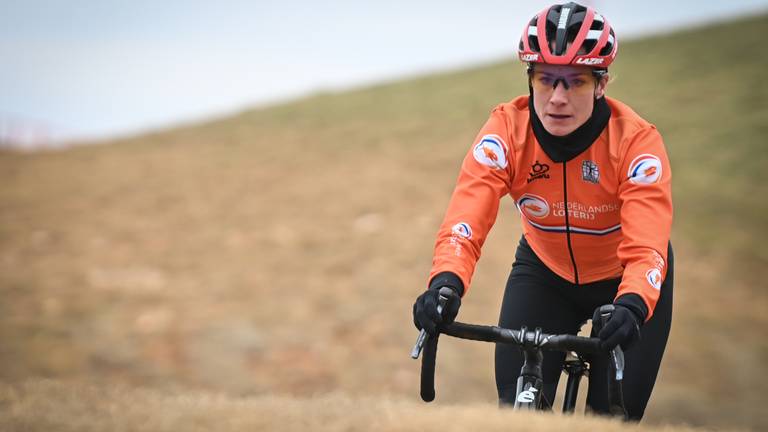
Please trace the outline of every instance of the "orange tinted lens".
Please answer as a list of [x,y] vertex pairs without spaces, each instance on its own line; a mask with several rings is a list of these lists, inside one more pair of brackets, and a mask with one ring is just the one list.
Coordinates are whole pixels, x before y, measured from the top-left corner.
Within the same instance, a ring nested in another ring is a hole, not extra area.
[[576,93],[583,94],[592,93],[595,88],[595,80],[591,74],[583,73],[584,74],[573,75],[568,77],[568,83],[571,91]]
[[534,71],[531,78],[531,83],[534,91],[540,94],[547,93],[553,90],[553,86],[556,79],[554,76],[537,71]]
[[573,93],[580,94],[591,93],[594,89],[594,79],[591,75],[587,73],[564,76],[559,76],[548,74],[540,71],[536,71],[532,74],[531,83],[534,91],[541,93],[547,93],[552,91],[556,81],[558,86],[563,85],[564,80],[567,84],[567,90]]

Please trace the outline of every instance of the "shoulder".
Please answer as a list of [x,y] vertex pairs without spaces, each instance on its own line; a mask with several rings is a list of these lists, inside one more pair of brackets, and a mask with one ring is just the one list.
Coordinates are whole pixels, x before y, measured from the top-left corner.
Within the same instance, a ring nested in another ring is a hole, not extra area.
[[529,109],[528,102],[529,96],[525,95],[521,95],[507,102],[496,105],[492,111],[492,114],[497,114],[511,119],[522,118],[528,119],[529,113]]
[[642,130],[647,129],[655,129],[655,126],[643,118],[629,106],[615,99],[606,97],[606,100],[611,110],[611,117],[609,121],[608,127],[612,129],[612,132],[622,137],[632,136]]
[[523,95],[515,98],[508,102],[502,103],[494,107],[490,115],[492,119],[503,124],[506,130],[505,137],[512,147],[518,147],[526,140],[529,134],[530,122],[529,99],[529,95]]
[[636,141],[649,141],[657,142],[663,146],[661,136],[654,125],[643,118],[629,106],[615,99],[606,97],[607,102],[611,110],[611,116],[606,131],[612,160],[621,161],[624,155],[628,152],[632,143]]

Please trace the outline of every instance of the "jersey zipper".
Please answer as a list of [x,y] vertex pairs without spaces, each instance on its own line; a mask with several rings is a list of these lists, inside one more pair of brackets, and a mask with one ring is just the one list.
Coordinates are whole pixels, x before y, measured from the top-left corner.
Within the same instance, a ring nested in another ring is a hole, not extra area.
[[564,208],[566,231],[566,235],[567,245],[572,264],[573,266],[575,283],[578,287],[579,283],[579,279],[578,272],[571,242],[571,234],[569,220],[568,202],[567,193],[567,182],[566,161],[562,162],[563,168],[563,181],[564,203]]

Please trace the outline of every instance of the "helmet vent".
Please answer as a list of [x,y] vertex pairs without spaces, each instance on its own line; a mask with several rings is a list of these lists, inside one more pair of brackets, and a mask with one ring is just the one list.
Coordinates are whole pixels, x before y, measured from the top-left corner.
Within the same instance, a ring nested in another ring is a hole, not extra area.
[[590,53],[594,49],[597,42],[597,40],[591,39],[586,39],[579,50],[578,54],[580,55],[584,55]]
[[610,54],[613,50],[615,38],[613,30],[611,28],[609,39],[606,44],[599,53],[600,56],[606,56]]
[[540,52],[541,50],[538,40],[538,36],[528,36],[528,41],[529,45],[534,52]]

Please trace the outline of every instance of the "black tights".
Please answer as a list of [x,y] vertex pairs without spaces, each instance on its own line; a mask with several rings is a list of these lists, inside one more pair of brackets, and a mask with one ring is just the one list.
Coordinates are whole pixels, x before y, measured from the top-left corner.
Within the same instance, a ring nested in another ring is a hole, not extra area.
[[[576,334],[584,322],[591,318],[596,307],[613,302],[621,279],[605,280],[577,286],[560,277],[547,268],[538,258],[523,237],[518,247],[512,270],[507,283],[500,314],[499,326],[519,330],[523,325],[531,329],[541,327],[545,333],[563,333]],[[641,327],[641,341],[625,352],[626,362],[623,385],[625,404],[630,419],[638,421],[642,418],[656,379],[670,330],[672,311],[673,277],[673,258],[671,244],[668,250],[668,271],[652,318]],[[508,345],[497,345],[495,355],[497,390],[501,404],[514,404],[517,380],[523,361],[522,354],[518,348]],[[557,352],[545,352],[543,366],[544,396],[553,403],[565,355]],[[592,411],[608,414],[607,379],[590,379],[586,403]],[[590,373],[591,377],[607,377],[607,358],[593,359]]]

